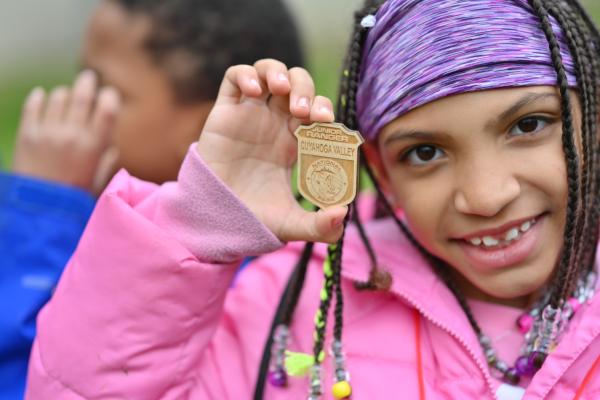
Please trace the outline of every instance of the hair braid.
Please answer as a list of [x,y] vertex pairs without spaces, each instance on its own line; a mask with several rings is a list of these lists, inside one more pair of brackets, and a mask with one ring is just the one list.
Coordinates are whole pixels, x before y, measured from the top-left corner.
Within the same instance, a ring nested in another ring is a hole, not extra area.
[[337,117],[339,121],[345,124],[348,128],[356,130],[358,127],[356,115],[356,93],[357,93],[363,49],[364,44],[368,30],[360,24],[366,15],[374,14],[382,1],[380,0],[367,0],[363,8],[354,13],[354,24],[347,56],[344,64],[337,106]]
[[[354,25],[348,52],[343,69],[337,106],[337,119],[351,129],[358,129],[358,125],[356,115],[356,97],[358,86],[363,49],[367,31],[361,24],[364,17],[375,13],[381,1],[367,1],[362,9],[358,11],[354,14]],[[363,226],[357,213],[355,212],[352,217],[353,221],[357,227],[359,235],[369,255],[371,263],[371,278],[378,275],[377,264],[377,260],[372,246],[368,239]],[[372,278],[365,282],[357,282],[355,286],[359,289],[373,289],[377,287]],[[364,156],[361,151],[359,159],[364,160]]]
[[307,267],[313,253],[314,243],[308,241],[304,247],[302,254],[291,275],[284,291],[281,297],[270,328],[264,348],[258,372],[258,376],[254,394],[254,400],[262,400],[264,393],[264,388],[270,361],[273,343],[273,338],[275,331],[280,324],[284,324],[289,325],[295,308],[305,279]]
[[598,225],[600,217],[600,198],[597,194],[600,176],[600,144],[597,137],[598,133],[598,81],[600,74],[599,54],[600,46],[600,35],[596,27],[591,21],[585,11],[577,1],[570,1],[571,7],[565,7],[565,12],[569,18],[574,29],[580,33],[580,39],[578,46],[582,48],[585,56],[582,62],[590,75],[586,85],[589,92],[589,114],[585,117],[588,121],[589,126],[588,137],[589,149],[583,149],[591,152],[588,161],[591,178],[590,187],[591,196],[589,200],[590,214],[587,220],[589,227],[584,238],[586,242],[584,249],[584,259],[588,263],[584,266],[589,271],[594,268],[595,255],[598,244]]
[[560,308],[564,287],[568,280],[574,256],[573,252],[575,237],[580,195],[579,166],[578,157],[574,142],[574,133],[572,107],[569,95],[569,87],[566,73],[563,63],[559,44],[550,22],[548,12],[541,0],[528,0],[541,23],[541,27],[548,42],[551,54],[552,63],[557,73],[557,81],[561,98],[563,131],[562,138],[566,161],[568,185],[567,210],[565,221],[564,236],[564,243],[556,273],[555,281],[559,284],[551,286],[552,294],[550,298],[550,304],[555,308]]
[[333,270],[341,243],[341,239],[335,247],[329,246],[326,262],[330,265],[324,265],[325,277],[319,307],[315,320],[315,339],[313,347],[313,352],[315,363],[320,363],[321,359],[321,355],[324,346],[325,332],[333,291]]
[[[345,228],[338,242],[337,253],[332,266],[333,270],[333,283],[336,299],[334,314],[335,321],[334,326],[334,338],[341,341],[342,337],[343,323],[343,293],[341,285],[341,271],[342,267],[343,245],[345,234]],[[348,216],[345,221],[348,222]],[[348,210],[351,212],[354,210]]]
[[600,197],[598,191],[600,174],[599,155],[600,144],[598,140],[598,79],[600,75],[599,53],[600,45],[600,36],[597,29],[588,16],[577,1],[569,2],[570,7],[564,6],[564,12],[568,17],[571,25],[579,34],[578,46],[583,49],[585,55],[583,63],[587,68],[589,76],[585,85],[589,93],[589,113],[584,118],[589,126],[589,131],[584,133],[588,138],[588,148],[583,151],[589,151],[588,162],[588,168],[590,172],[590,195],[587,204],[590,214],[586,221],[589,227],[584,234],[585,245],[583,250],[585,263],[583,267],[588,271],[593,270],[598,238],[598,222],[600,214]]
[[582,104],[582,148],[581,181],[582,185],[581,196],[581,208],[577,216],[575,237],[582,239],[574,242],[574,251],[573,264],[569,266],[569,277],[563,283],[561,299],[565,298],[573,289],[584,264],[587,265],[585,250],[589,245],[589,234],[590,219],[588,215],[590,208],[590,202],[591,181],[594,170],[590,171],[591,160],[594,156],[592,145],[590,141],[590,133],[594,128],[593,118],[589,118],[597,112],[593,109],[590,97],[595,95],[594,85],[590,83],[590,74],[594,74],[590,70],[589,59],[586,52],[582,37],[583,33],[566,13],[566,4],[553,2],[548,7],[549,14],[556,18],[564,32],[575,64],[579,96]]
[[314,247],[314,243],[310,242],[307,242],[304,247],[300,261],[296,267],[294,273],[291,275],[290,280],[293,284],[290,289],[290,294],[285,300],[284,308],[281,319],[281,323],[288,325],[291,323],[293,312],[296,307],[305,281],[308,265],[313,253]]
[[[334,316],[335,320],[334,329],[335,339],[341,340],[343,324],[343,301],[341,281],[342,255],[346,228],[354,203],[352,203],[348,214],[345,219],[343,233],[336,245],[328,247],[328,254],[325,266],[325,280],[318,312],[316,318],[316,328],[313,355],[316,364],[320,363],[322,350],[324,346],[326,322],[328,317],[328,312],[332,297],[333,291],[335,291],[336,301]],[[354,30],[347,61],[347,67],[344,71],[341,84],[340,99],[338,103],[339,112],[342,120],[348,128],[353,129],[357,127],[355,110],[356,106],[356,93],[358,85],[358,78],[360,71],[360,63],[366,30],[360,24],[363,17],[371,10],[366,8],[361,12],[355,13],[355,21]]]
[[376,266],[378,262],[377,261],[377,256],[373,247],[367,235],[359,214],[357,209],[353,209],[351,216],[352,221],[355,225],[360,236],[362,240],[366,250],[369,257],[370,262],[372,266]]
[[584,125],[588,129],[583,131],[584,141],[583,149],[587,156],[587,162],[584,166],[590,180],[585,183],[588,187],[588,197],[585,203],[586,213],[585,228],[583,234],[584,246],[582,250],[582,265],[577,267],[581,270],[579,274],[581,276],[582,272],[588,272],[594,268],[595,255],[597,246],[599,209],[598,180],[600,172],[599,164],[599,154],[600,144],[597,137],[598,129],[598,79],[600,75],[600,66],[595,48],[600,47],[600,38],[588,29],[584,15],[577,14],[578,6],[570,4],[562,6],[566,17],[565,25],[570,26],[576,33],[576,46],[581,50],[583,57],[581,64],[586,68],[582,73],[585,90],[588,94],[587,105],[584,115]]
[[[575,9],[575,11],[581,18],[585,23],[585,25],[591,33],[596,46],[600,43],[600,32],[589,14],[579,1],[575,0],[569,0],[569,4],[571,4]],[[600,47],[596,47],[596,51],[600,52]]]

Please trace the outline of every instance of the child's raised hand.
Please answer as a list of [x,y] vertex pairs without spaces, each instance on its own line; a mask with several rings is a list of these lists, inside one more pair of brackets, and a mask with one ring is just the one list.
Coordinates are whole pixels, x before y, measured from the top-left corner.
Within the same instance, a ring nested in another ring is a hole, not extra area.
[[293,134],[300,123],[321,122],[332,122],[334,118],[331,100],[321,96],[315,96],[315,87],[312,78],[306,70],[299,68],[288,69],[284,64],[274,60],[260,60],[254,66],[240,65],[229,68],[221,85],[219,95],[205,125],[197,147],[202,158],[213,171],[281,241],[296,240],[334,242],[340,237],[347,207],[337,206],[314,212],[307,212],[298,205],[291,189],[291,170],[296,160],[297,142]]
[[83,71],[78,77],[72,89],[65,87],[54,88],[47,99],[43,89],[37,88],[31,92],[24,104],[14,155],[13,172],[78,187],[96,194],[104,178],[97,175],[106,168],[98,168],[106,155],[110,137],[119,107],[119,99],[115,90],[111,88],[98,89],[96,75],[91,71]]

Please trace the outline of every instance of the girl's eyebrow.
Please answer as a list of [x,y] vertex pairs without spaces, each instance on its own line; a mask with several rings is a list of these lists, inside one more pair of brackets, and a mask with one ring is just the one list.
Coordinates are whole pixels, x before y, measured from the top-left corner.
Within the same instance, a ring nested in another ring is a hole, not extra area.
[[486,128],[497,125],[503,121],[509,119],[519,112],[522,109],[528,105],[542,99],[548,98],[552,98],[557,99],[556,93],[526,93],[522,98],[517,101],[506,110],[499,115],[498,117],[491,121],[486,125]]
[[386,145],[393,141],[402,140],[410,140],[429,141],[433,141],[439,138],[440,135],[435,133],[412,130],[405,130],[407,131],[398,130],[393,133],[385,140],[384,145]]

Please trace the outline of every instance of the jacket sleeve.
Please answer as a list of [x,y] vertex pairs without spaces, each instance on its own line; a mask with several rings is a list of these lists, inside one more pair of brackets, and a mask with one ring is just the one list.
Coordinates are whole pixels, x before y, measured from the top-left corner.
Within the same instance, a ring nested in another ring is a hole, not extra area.
[[218,325],[225,296],[241,258],[271,252],[281,247],[282,243],[216,178],[192,148],[184,162],[177,182],[157,186],[134,179],[122,171],[114,179],[100,199],[76,251],[68,265],[52,299],[39,315],[38,334],[30,360],[27,399],[162,399],[179,398],[193,382],[190,376],[195,370]]
[[95,199],[84,191],[66,186],[6,173],[0,173],[0,253],[2,257],[0,277],[0,291],[2,298],[0,302],[0,399],[23,399],[29,354],[35,333],[35,319],[40,309],[48,300],[64,267],[75,248],[95,203]]

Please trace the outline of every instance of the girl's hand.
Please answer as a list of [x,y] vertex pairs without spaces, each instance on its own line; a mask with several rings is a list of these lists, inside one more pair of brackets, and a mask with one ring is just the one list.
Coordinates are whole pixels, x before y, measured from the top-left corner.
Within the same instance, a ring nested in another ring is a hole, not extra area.
[[340,236],[347,207],[337,206],[314,212],[307,212],[298,205],[291,189],[291,170],[296,160],[297,142],[293,134],[300,123],[323,122],[332,122],[334,118],[332,104],[329,99],[315,95],[315,88],[312,78],[306,70],[299,68],[288,69],[283,63],[270,59],[258,61],[254,66],[240,65],[229,68],[221,85],[218,97],[205,125],[197,146],[199,154],[210,168],[281,241],[303,240],[308,241],[335,242]]
[[24,104],[15,150],[13,168],[13,172],[56,182],[75,186],[96,194],[100,191],[108,177],[98,176],[102,172],[112,170],[106,165],[108,158],[115,154],[108,151],[109,140],[119,106],[119,100],[116,91],[110,87],[98,90],[96,75],[91,71],[83,71],[78,77],[72,89],[61,87],[55,88],[46,100],[45,90],[38,88],[33,90]]

